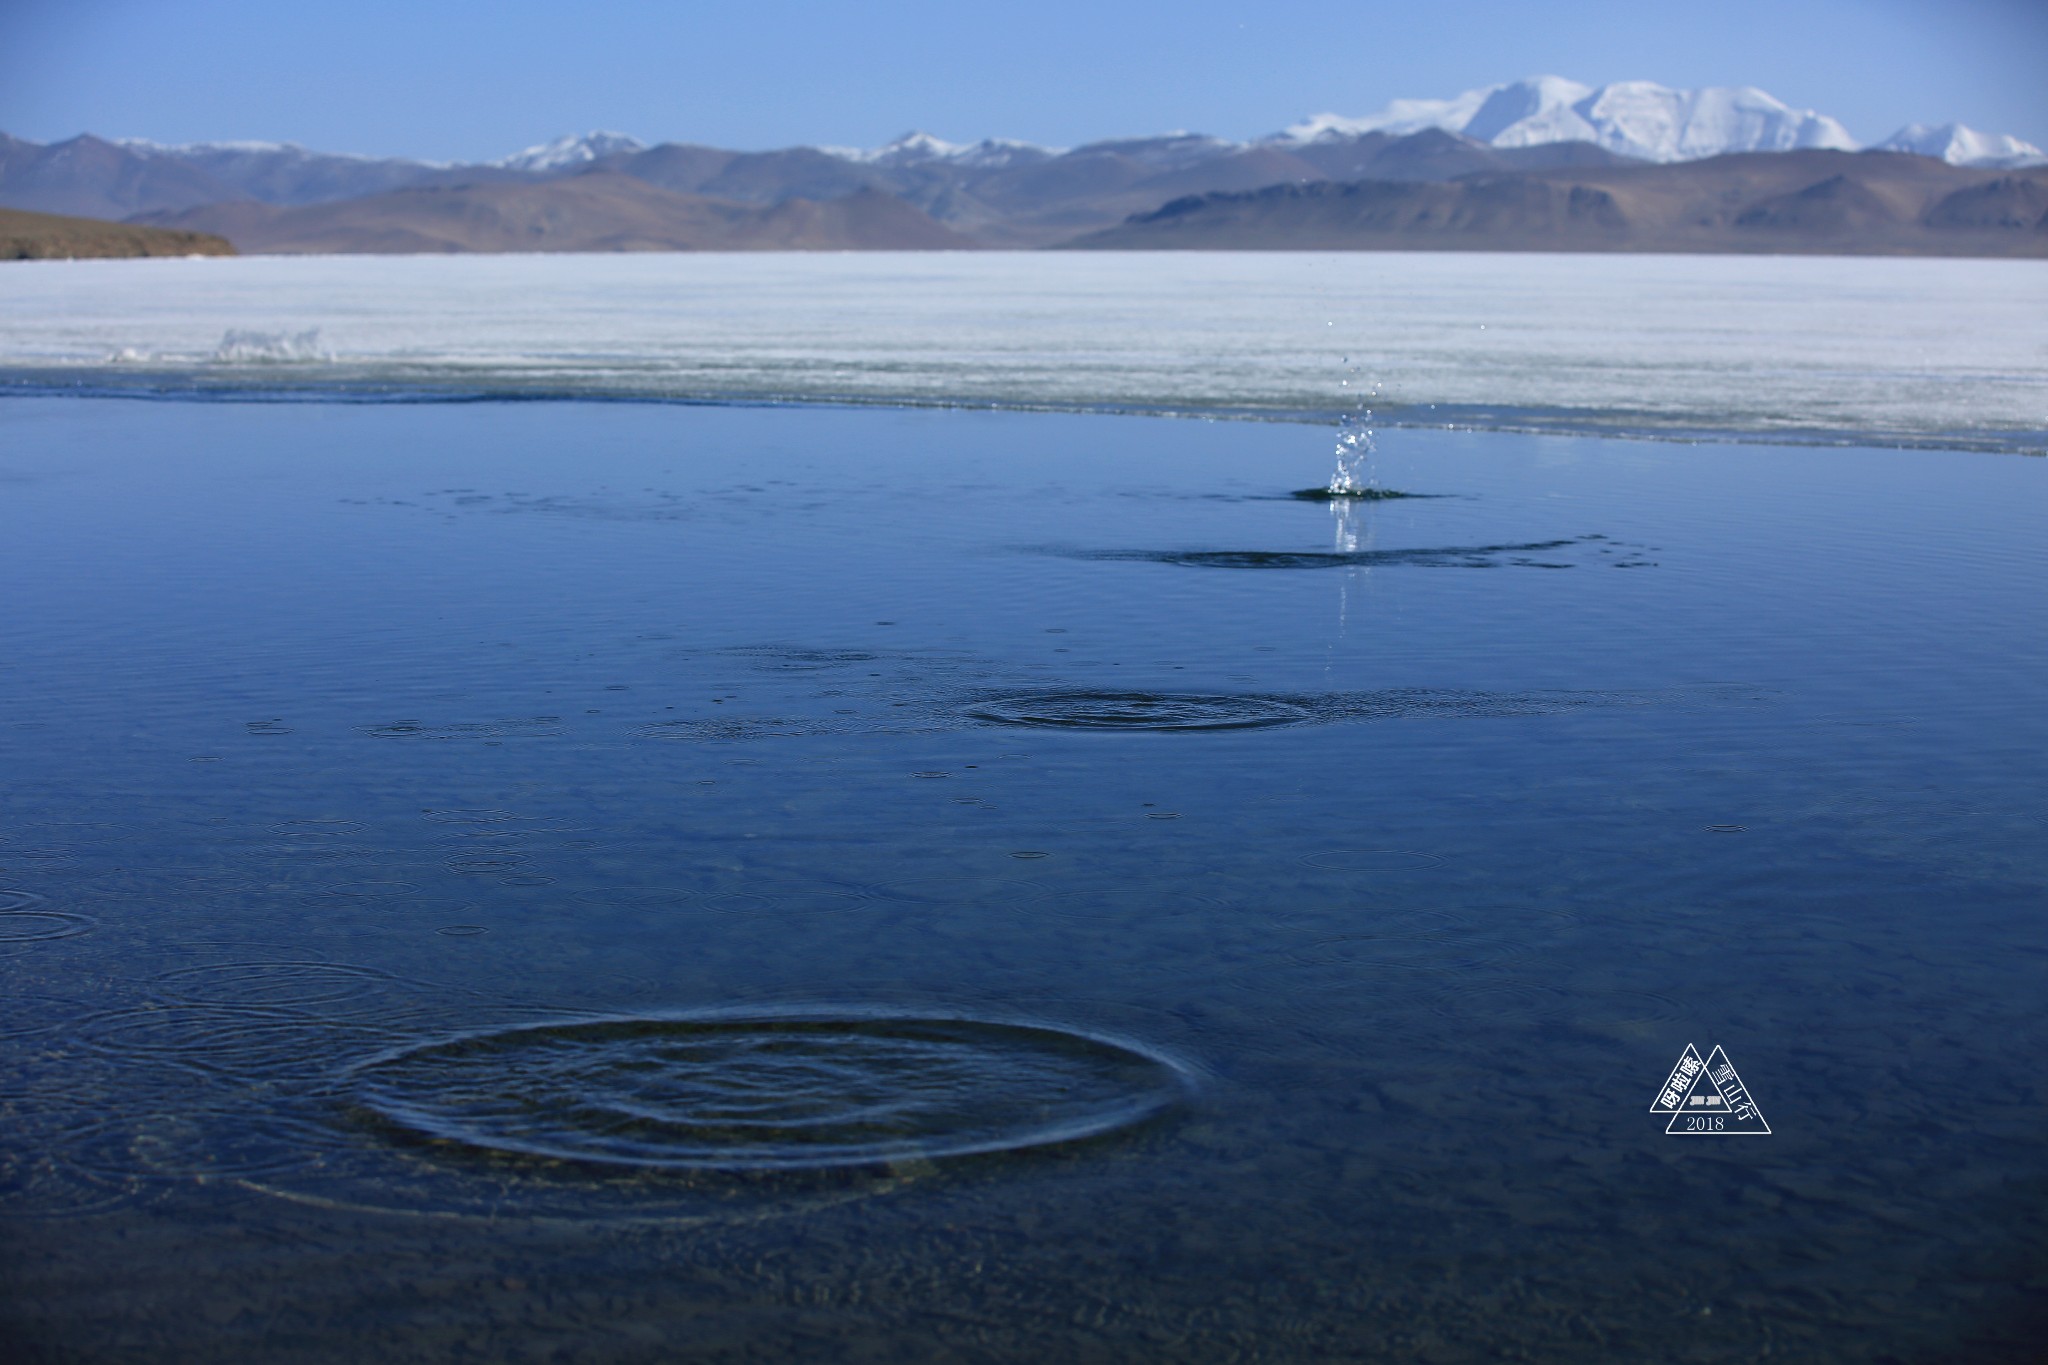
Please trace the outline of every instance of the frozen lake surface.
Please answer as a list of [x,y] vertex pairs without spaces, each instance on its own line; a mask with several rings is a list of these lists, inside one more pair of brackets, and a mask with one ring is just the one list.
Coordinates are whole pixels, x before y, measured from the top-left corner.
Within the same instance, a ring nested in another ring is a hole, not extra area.
[[0,385],[19,391],[618,396],[751,401],[831,401],[1328,418],[1377,385],[1381,418],[1398,424],[2048,451],[2048,264],[2026,261],[1515,254],[989,254],[643,255],[262,258],[18,263],[0,271]]

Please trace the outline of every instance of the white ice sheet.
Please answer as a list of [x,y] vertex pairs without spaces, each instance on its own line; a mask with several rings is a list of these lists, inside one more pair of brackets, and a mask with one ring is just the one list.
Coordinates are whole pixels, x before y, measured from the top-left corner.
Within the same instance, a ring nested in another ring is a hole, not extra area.
[[[0,267],[0,369],[11,388],[59,383],[863,401],[1331,415],[1372,385],[1398,421],[2039,448],[2048,440],[2048,262],[1863,258],[1371,253],[1050,253],[688,254],[264,258],[8,263]],[[295,360],[267,364],[243,344],[215,358],[228,331],[276,333]]]

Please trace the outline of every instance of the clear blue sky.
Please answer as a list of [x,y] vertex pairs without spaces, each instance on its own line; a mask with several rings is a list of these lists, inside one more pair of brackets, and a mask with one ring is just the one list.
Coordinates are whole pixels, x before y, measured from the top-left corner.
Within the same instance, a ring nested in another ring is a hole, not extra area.
[[828,3],[668,0],[345,0],[0,0],[0,130],[43,142],[85,131],[168,141],[284,139],[327,150],[459,160],[489,159],[566,132],[612,128],[643,138],[756,149],[805,143],[876,145],[914,126],[957,141],[1003,135],[1053,144],[1185,128],[1239,138],[1270,132],[1309,112],[1370,113],[1395,96],[1429,97],[1543,72],[1595,83],[1639,77],[1670,85],[1747,84],[1842,119],[1857,138],[1876,141],[1907,121],[1960,121],[2048,146],[2048,0],[1408,0],[1299,0],[1280,6],[1201,0],[1043,0],[1027,5],[922,0]]

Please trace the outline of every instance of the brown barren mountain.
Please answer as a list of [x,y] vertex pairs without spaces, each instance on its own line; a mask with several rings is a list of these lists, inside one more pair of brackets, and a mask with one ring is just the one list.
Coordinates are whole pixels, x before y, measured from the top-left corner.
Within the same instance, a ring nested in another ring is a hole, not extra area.
[[1803,151],[1738,154],[1685,163],[1563,167],[1511,174],[1481,174],[1435,183],[1376,180],[1278,185],[1247,193],[1215,193],[1184,198],[1069,244],[1087,249],[1508,250],[2048,256],[2048,167],[1997,173],[1899,153]]
[[253,254],[968,249],[979,245],[892,196],[868,189],[822,203],[794,198],[766,208],[665,189],[614,171],[599,170],[554,181],[423,187],[346,200],[284,208],[244,201],[137,218],[148,225],[216,232]]
[[1559,166],[1598,167],[1642,164],[1587,142],[1548,143],[1516,148],[1498,148],[1442,129],[1426,129],[1400,137],[1383,132],[1313,141],[1292,148],[1294,157],[1313,166],[1323,179],[1419,181],[1449,180],[1474,174],[1535,171]]
[[236,255],[234,247],[220,236],[188,231],[173,231],[87,218],[0,209],[0,260],[209,256]]

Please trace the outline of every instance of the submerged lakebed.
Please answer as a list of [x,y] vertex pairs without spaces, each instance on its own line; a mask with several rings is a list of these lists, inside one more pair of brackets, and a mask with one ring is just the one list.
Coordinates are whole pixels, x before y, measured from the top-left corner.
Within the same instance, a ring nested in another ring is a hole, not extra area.
[[[1291,495],[1327,472],[1324,431],[1304,426],[1071,415],[562,402],[258,403],[7,397],[0,408],[0,562],[10,639],[0,670],[0,1118],[0,1334],[28,1357],[343,1361],[376,1358],[1088,1360],[2025,1358],[2027,1295],[2048,1265],[2040,1127],[2048,749],[2043,463],[2009,455],[1406,431],[1382,438],[1379,475],[1416,497],[1324,506]],[[1771,1133],[1684,1137],[1649,1109],[1685,1048],[1726,1049]]]

